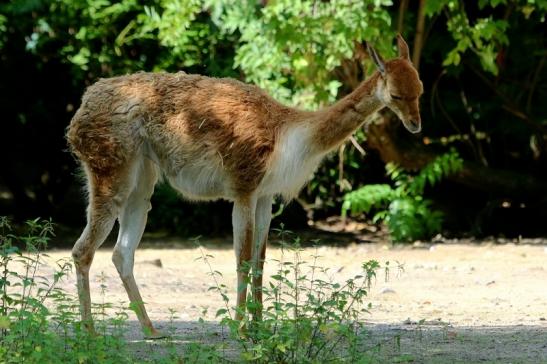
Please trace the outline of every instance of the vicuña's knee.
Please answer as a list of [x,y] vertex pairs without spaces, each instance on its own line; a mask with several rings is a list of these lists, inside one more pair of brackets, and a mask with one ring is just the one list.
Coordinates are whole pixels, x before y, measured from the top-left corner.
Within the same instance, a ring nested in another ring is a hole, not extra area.
[[130,277],[132,275],[133,267],[133,259],[125,253],[123,249],[117,248],[115,247],[114,252],[113,250],[112,260],[119,274],[122,279]]
[[72,250],[72,256],[77,269],[88,269],[93,259],[94,253],[93,249],[83,242],[80,239],[75,245]]
[[132,195],[129,200],[125,208],[127,212],[127,208],[129,210],[141,213],[146,213],[151,210],[152,206],[149,197],[143,197],[137,194],[138,195]]

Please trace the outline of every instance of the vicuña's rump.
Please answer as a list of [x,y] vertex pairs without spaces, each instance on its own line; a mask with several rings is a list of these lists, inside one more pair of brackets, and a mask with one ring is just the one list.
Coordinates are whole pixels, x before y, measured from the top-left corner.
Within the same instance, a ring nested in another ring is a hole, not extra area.
[[[82,103],[71,121],[67,136],[71,149],[79,160],[86,174],[89,199],[86,227],[73,248],[82,318],[89,329],[93,331],[89,285],[89,270],[95,251],[103,243],[118,218],[120,228],[113,255],[113,260],[145,332],[149,337],[159,337],[148,316],[133,275],[134,253],[144,230],[154,187],[161,174],[185,197],[194,200],[226,199],[234,202],[232,218],[234,246],[238,272],[237,306],[245,307],[247,266],[256,267],[258,273],[262,271],[271,216],[272,199],[276,194],[292,199],[310,178],[324,156],[342,143],[376,111],[388,107],[396,113],[408,130],[414,133],[421,130],[418,100],[423,90],[418,73],[410,62],[408,46],[400,35],[398,41],[399,57],[385,62],[371,46],[368,51],[378,70],[351,93],[333,105],[314,112],[300,110],[282,105],[257,87],[231,79],[219,79],[182,73],[142,73],[100,80],[90,87],[83,96]],[[258,302],[262,301],[262,275],[254,274],[252,281],[253,296]]]

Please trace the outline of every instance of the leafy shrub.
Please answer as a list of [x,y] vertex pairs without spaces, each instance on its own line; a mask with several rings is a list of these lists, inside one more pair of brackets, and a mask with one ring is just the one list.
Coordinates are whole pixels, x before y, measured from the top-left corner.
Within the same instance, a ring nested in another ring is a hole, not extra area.
[[[127,316],[124,312],[119,312],[114,319],[99,321],[98,330],[102,335],[92,336],[80,325],[78,309],[78,300],[56,286],[71,270],[71,263],[66,260],[59,260],[52,279],[38,275],[39,269],[45,264],[47,255],[43,251],[53,234],[53,224],[49,221],[36,219],[26,223],[26,234],[19,236],[12,234],[9,222],[4,216],[0,218],[0,363],[129,363],[125,344],[122,339],[123,325]],[[106,317],[105,309],[110,305],[104,304],[98,306],[100,316]]]
[[462,168],[463,161],[453,149],[448,153],[440,156],[426,166],[414,177],[392,163],[386,165],[387,174],[394,181],[395,187],[385,184],[380,184],[364,186],[345,195],[341,215],[346,216],[348,211],[354,214],[365,212],[369,213],[373,210],[377,210],[372,221],[385,221],[395,242],[404,242],[429,238],[440,231],[443,223],[443,216],[441,212],[432,208],[432,201],[423,197],[425,187],[429,184],[433,186],[447,176],[457,172]]
[[[280,260],[272,259],[277,265],[276,274],[270,276],[272,280],[262,288],[264,308],[254,301],[250,289],[244,309],[236,308],[243,317],[241,321],[235,320],[232,316],[225,285],[219,283],[220,273],[210,270],[216,284],[209,289],[220,292],[227,307],[217,311],[217,317],[221,317],[221,324],[227,325],[234,339],[239,345],[242,360],[260,363],[312,363],[325,362],[344,363],[370,362],[372,356],[368,354],[362,316],[371,306],[365,302],[371,282],[375,279],[378,271],[381,267],[377,261],[373,260],[363,263],[361,272],[341,283],[334,281],[335,273],[319,265],[320,256],[316,253],[309,264],[301,256],[300,242],[297,237],[292,244],[282,243],[282,256]],[[262,317],[257,320],[252,317],[258,308],[263,309]],[[251,272],[247,285],[254,275],[263,273],[249,267]],[[209,264],[208,260],[211,256],[202,253],[202,258]],[[390,264],[386,263],[386,275]]]

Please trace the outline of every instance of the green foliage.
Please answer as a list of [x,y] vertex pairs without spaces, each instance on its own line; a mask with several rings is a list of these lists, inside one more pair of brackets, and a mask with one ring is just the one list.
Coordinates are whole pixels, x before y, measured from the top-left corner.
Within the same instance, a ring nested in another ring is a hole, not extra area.
[[[354,89],[372,69],[372,63],[357,57],[355,42],[370,41],[386,59],[395,55],[394,38],[400,3],[388,0],[276,1],[198,0],[55,0],[20,0],[0,3],[1,98],[6,106],[0,134],[21,136],[8,139],[1,147],[5,153],[17,151],[19,158],[9,159],[0,179],[14,197],[13,207],[22,215],[39,204],[45,215],[64,214],[61,207],[72,182],[73,163],[65,150],[64,130],[78,104],[84,88],[99,78],[139,71],[184,71],[218,77],[230,76],[256,83],[282,102],[308,109],[315,109],[338,99]],[[472,3],[459,0],[433,0],[425,2],[426,20],[420,66],[425,93],[422,99],[423,134],[431,140],[446,141],[468,159],[483,165],[545,177],[546,149],[544,139],[547,110],[544,105],[546,73],[543,31],[547,4],[546,0],[480,0]],[[349,142],[346,147],[326,160],[302,194],[302,198],[320,212],[334,213],[341,199],[339,193],[380,178],[384,169],[370,166],[379,163],[376,155],[370,152],[365,158]],[[418,4],[407,7],[401,31],[413,49]],[[158,197],[166,198],[174,217],[180,210],[169,195],[160,191]],[[196,223],[203,214],[190,215],[190,210],[183,221]],[[366,148],[364,130],[357,130],[356,140]],[[35,146],[40,154],[17,145]],[[475,208],[482,209],[489,201],[480,201]],[[52,83],[58,86],[55,93],[50,92]]]
[[[446,13],[448,31],[456,42],[456,46],[446,56],[443,62],[443,66],[459,66],[464,52],[471,51],[479,58],[482,68],[486,71],[496,75],[499,71],[496,59],[501,49],[509,44],[507,33],[510,24],[506,18],[501,17],[497,19],[492,15],[482,18],[477,18],[471,25],[463,0],[435,0],[426,2],[425,12],[430,17],[442,12]],[[488,7],[495,8],[501,5],[515,6],[527,17],[534,11],[544,15],[547,10],[547,1],[523,0],[519,1],[509,0],[479,0],[479,8],[482,10]],[[495,12],[490,10],[490,14]]]
[[168,47],[178,54],[186,54],[193,53],[195,57],[188,57],[185,65],[190,66],[199,60],[200,50],[205,44],[207,40],[208,30],[205,24],[194,21],[201,10],[200,1],[196,0],[184,1],[176,0],[174,1],[162,1],[160,7],[163,11],[160,15],[154,7],[150,7],[144,6],[145,14],[139,17],[140,21],[143,25],[141,32],[148,35],[152,38],[156,37],[155,32],[157,29],[157,38],[163,46]]
[[[319,265],[320,256],[316,253],[309,264],[302,259],[299,238],[288,244],[286,240],[287,232],[281,231],[282,257],[278,260],[273,260],[277,265],[276,273],[271,276],[271,281],[262,289],[264,308],[254,300],[250,291],[244,308],[235,308],[243,317],[241,321],[233,319],[226,291],[226,286],[219,283],[220,273],[210,270],[216,282],[210,289],[222,295],[226,308],[218,310],[217,317],[221,317],[221,323],[228,326],[233,337],[239,345],[241,360],[259,363],[314,363],[323,362],[346,363],[373,363],[373,355],[367,351],[365,330],[362,320],[363,314],[368,312],[369,305],[365,302],[370,287],[381,267],[377,261],[372,260],[362,264],[362,272],[344,281],[337,281],[333,272]],[[263,273],[251,267],[246,267],[251,273],[247,283],[249,285],[253,277]],[[257,309],[263,309],[262,318],[257,320],[253,316]],[[202,253],[202,259],[208,264],[211,256]],[[389,270],[389,262],[384,268],[387,276]]]
[[220,54],[226,46],[230,47],[232,40],[223,33],[217,23],[213,22],[207,11],[207,1],[201,0],[163,0],[144,7],[144,12],[138,15],[133,37],[137,39],[145,39],[158,42],[166,52],[154,67],[155,70],[170,69],[174,67],[189,69],[206,67],[207,73],[219,76],[233,76],[233,56],[231,52],[226,55]]
[[[137,0],[126,0],[118,2],[102,1],[64,0],[49,2],[45,2],[39,7],[45,10],[36,21],[38,25],[28,37],[26,48],[30,51],[37,54],[47,54],[51,46],[61,43],[59,53],[64,62],[69,62],[74,65],[74,73],[81,77],[86,77],[86,70],[96,75],[115,72],[135,70],[134,66],[141,67],[143,63],[124,46],[126,32],[125,28],[129,29],[132,25],[131,17],[135,14],[138,9]],[[50,55],[54,57],[59,55]]]
[[[101,277],[101,294],[104,302],[92,305],[97,335],[89,334],[80,321],[79,302],[77,298],[58,287],[58,283],[71,273],[71,263],[66,260],[57,261],[55,268],[49,265],[44,251],[53,233],[53,224],[49,221],[36,219],[26,222],[26,232],[22,235],[14,235],[7,217],[0,217],[0,363],[13,364],[73,363],[84,364],[107,363],[176,363],[185,362],[200,363],[221,362],[219,355],[215,348],[207,345],[190,345],[182,356],[178,353],[176,343],[169,337],[162,345],[166,350],[145,359],[134,357],[124,336],[128,333],[127,321],[130,307],[118,307],[104,300],[106,287]],[[51,276],[39,275],[38,271],[53,271]],[[172,312],[170,323],[172,328],[175,313]]]
[[269,2],[265,7],[257,7],[255,2],[227,0],[217,3],[218,25],[227,32],[239,31],[240,35],[234,64],[244,72],[247,80],[265,89],[276,98],[287,103],[307,108],[313,108],[336,99],[340,83],[333,71],[344,59],[352,58],[355,47],[354,42],[373,41],[384,53],[391,54],[389,37],[391,20],[386,7],[393,3],[389,0],[360,2],[349,0],[322,2],[307,0]]
[[0,14],[0,50],[1,50],[6,40],[5,39],[5,34],[7,29],[6,27],[7,19],[5,15]]
[[[78,299],[59,288],[57,284],[71,272],[71,264],[64,260],[57,262],[51,277],[38,275],[48,267],[44,250],[54,231],[51,221],[34,220],[27,222],[27,232],[22,235],[13,235],[8,219],[0,216],[0,363],[8,363],[177,363],[211,363],[232,362],[235,354],[241,361],[259,363],[375,363],[379,362],[369,348],[377,345],[366,345],[371,338],[365,335],[362,319],[370,305],[365,302],[370,287],[380,269],[384,269],[387,278],[389,271],[389,262],[382,268],[378,262],[373,260],[363,263],[361,273],[345,280],[334,279],[339,275],[319,265],[320,256],[316,252],[309,264],[302,259],[298,237],[290,244],[286,243],[287,232],[281,231],[282,257],[276,261],[277,270],[268,286],[263,291],[265,305],[262,321],[255,320],[250,316],[259,307],[250,294],[244,309],[242,321],[234,321],[225,285],[220,282],[220,273],[213,270],[210,264],[211,255],[202,254],[201,258],[208,267],[214,283],[210,290],[219,292],[226,306],[217,312],[221,325],[228,328],[232,337],[216,345],[208,343],[205,336],[184,346],[182,355],[179,341],[175,340],[174,322],[177,318],[175,311],[171,310],[168,332],[171,336],[164,341],[155,344],[145,358],[133,354],[124,338],[128,331],[126,324],[130,308],[118,307],[104,301],[106,285],[101,277],[101,289],[102,303],[93,305],[97,335],[90,335],[80,322]],[[251,271],[251,277],[263,273],[249,267]],[[229,354],[224,350],[227,345],[231,348]],[[143,342],[140,347],[148,345]]]
[[[121,1],[99,0],[59,0],[59,1],[39,3],[32,10],[43,9],[44,13],[38,13],[36,26],[28,37],[26,46],[27,50],[37,54],[46,54],[53,45],[61,45],[58,55],[63,62],[70,63],[73,67],[73,72],[81,78],[94,80],[99,76],[106,76],[143,70],[164,70],[196,67],[200,69],[211,67],[210,72],[230,74],[231,60],[222,61],[214,60],[216,49],[220,34],[215,26],[203,14],[203,0],[183,1],[179,0],[149,1],[125,0]],[[14,6],[6,8],[13,12],[21,9]],[[2,21],[0,17],[0,36],[2,29]]]
[[[99,321],[99,331],[102,335],[92,336],[80,325],[77,299],[58,287],[58,283],[71,272],[71,264],[66,260],[57,261],[52,278],[38,275],[39,269],[46,265],[47,254],[43,252],[53,234],[53,226],[51,222],[37,219],[27,222],[26,234],[20,235],[12,234],[9,222],[4,216],[0,218],[0,361],[6,363],[129,363],[126,347],[122,340],[123,323],[127,316],[124,312],[118,312],[115,318]],[[107,305],[103,304],[98,307],[104,319]]]
[[367,185],[345,195],[341,214],[346,217],[348,210],[354,214],[361,213],[370,213],[373,209],[377,211],[372,221],[386,221],[393,240],[397,242],[405,242],[429,238],[441,230],[443,219],[442,212],[432,209],[432,201],[423,197],[426,185],[433,186],[447,176],[457,172],[462,168],[463,161],[453,149],[452,151],[438,157],[426,166],[416,175],[412,176],[406,173],[400,168],[392,164],[386,166],[387,173],[394,183],[395,187],[385,184]]

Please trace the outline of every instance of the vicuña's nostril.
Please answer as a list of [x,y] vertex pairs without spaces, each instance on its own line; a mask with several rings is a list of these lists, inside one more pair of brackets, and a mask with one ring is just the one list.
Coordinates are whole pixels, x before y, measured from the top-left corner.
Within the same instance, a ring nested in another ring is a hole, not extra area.
[[416,133],[420,131],[421,131],[421,124],[419,120],[413,119],[409,119],[408,122],[408,130],[412,132],[412,133]]

